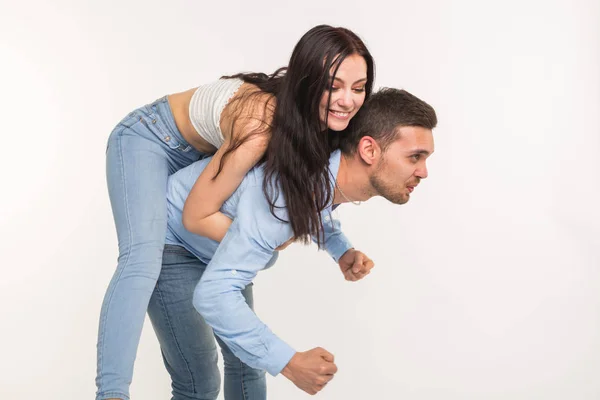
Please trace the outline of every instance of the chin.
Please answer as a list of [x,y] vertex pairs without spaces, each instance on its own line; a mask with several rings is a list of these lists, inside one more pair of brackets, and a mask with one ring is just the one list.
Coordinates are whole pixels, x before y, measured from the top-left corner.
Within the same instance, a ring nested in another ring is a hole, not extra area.
[[400,194],[398,195],[384,196],[386,199],[394,204],[401,205],[406,203],[410,200],[410,196],[408,195],[404,195]]
[[331,123],[331,121],[328,125],[328,127],[330,130],[337,131],[342,131],[346,129],[348,127],[349,123]]

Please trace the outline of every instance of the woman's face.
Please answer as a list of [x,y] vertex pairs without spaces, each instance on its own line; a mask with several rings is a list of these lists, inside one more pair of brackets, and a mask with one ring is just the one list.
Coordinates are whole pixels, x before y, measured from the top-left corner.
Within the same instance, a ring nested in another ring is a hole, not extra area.
[[[344,59],[340,65],[334,80],[331,83],[331,101],[328,105],[329,95],[329,90],[324,91],[319,107],[320,117],[323,126],[327,120],[327,127],[332,130],[336,131],[340,131],[344,130],[363,104],[365,99],[365,86],[367,82],[367,65],[365,60],[361,55],[353,54]],[[331,75],[335,67],[332,67]]]

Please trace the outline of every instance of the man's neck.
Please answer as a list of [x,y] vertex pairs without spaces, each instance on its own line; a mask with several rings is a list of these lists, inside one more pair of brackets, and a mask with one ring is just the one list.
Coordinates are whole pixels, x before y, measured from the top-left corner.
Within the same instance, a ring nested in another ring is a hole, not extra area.
[[350,202],[356,202],[365,201],[372,197],[369,188],[370,188],[369,179],[366,170],[359,159],[351,155],[344,155],[342,152],[340,159],[340,164],[336,180],[334,200],[334,204],[340,204]]

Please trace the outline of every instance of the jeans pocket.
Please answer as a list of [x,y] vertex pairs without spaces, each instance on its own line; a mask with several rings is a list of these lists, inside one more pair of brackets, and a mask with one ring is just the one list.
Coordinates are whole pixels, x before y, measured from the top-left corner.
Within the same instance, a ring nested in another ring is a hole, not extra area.
[[107,154],[109,149],[111,145],[115,145],[112,143],[115,142],[126,128],[128,127],[123,126],[119,124],[114,128],[109,136],[108,141],[107,139],[105,154]]
[[134,110],[125,116],[117,125],[117,127],[122,126],[127,127],[125,128],[130,128],[138,122],[140,117],[138,110]]
[[139,120],[144,126],[148,131],[152,133],[164,143],[172,150],[182,150],[182,147],[177,139],[170,134],[166,130],[162,128],[162,120],[161,122],[155,114],[149,114],[144,116],[139,117]]

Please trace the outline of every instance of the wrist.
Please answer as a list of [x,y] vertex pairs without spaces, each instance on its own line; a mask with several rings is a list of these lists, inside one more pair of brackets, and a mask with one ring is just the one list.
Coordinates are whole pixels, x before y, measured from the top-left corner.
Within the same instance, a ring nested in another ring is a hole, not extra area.
[[345,251],[339,258],[338,263],[343,258],[350,254],[352,253],[350,252],[356,251],[354,247],[351,247]]
[[287,378],[291,380],[292,380],[293,372],[293,364],[297,353],[295,353],[290,360],[286,366],[281,370],[281,374]]

